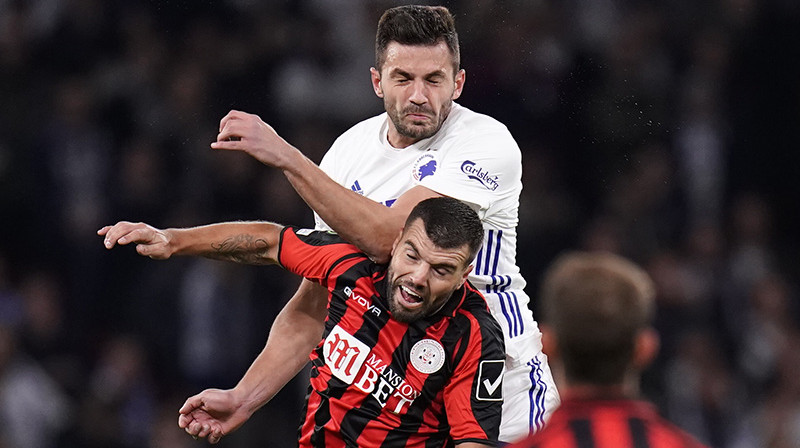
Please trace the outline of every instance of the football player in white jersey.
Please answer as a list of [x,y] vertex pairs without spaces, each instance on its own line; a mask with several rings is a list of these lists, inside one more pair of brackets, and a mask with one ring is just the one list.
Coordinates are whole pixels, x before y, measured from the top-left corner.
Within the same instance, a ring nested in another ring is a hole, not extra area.
[[[522,174],[520,149],[506,127],[497,121],[454,103],[464,88],[465,72],[461,69],[458,41],[452,16],[445,7],[403,6],[386,11],[379,22],[376,43],[376,66],[371,69],[372,89],[384,102],[386,113],[360,122],[337,139],[318,167],[257,116],[233,110],[221,120],[219,136],[211,148],[243,151],[267,165],[281,169],[301,197],[314,210],[318,227],[334,230],[379,262],[387,260],[393,243],[413,205],[426,198],[441,195],[454,197],[470,204],[478,213],[485,229],[485,241],[476,259],[471,282],[484,294],[491,312],[504,330],[507,356],[503,384],[503,412],[500,434],[501,442],[513,442],[540,428],[560,401],[545,356],[541,351],[541,334],[528,306],[525,283],[516,264],[516,230]],[[185,431],[214,442],[243,423],[301,370],[322,333],[327,291],[306,280],[274,321],[266,346],[236,387],[222,392],[213,388],[188,399],[180,413],[193,416]],[[240,238],[243,244],[225,246],[238,261],[252,261],[258,249],[254,239]],[[154,255],[162,241],[141,236],[137,250],[143,255]],[[105,229],[107,248],[117,243],[115,234]],[[262,365],[283,366],[279,369],[262,369]]]

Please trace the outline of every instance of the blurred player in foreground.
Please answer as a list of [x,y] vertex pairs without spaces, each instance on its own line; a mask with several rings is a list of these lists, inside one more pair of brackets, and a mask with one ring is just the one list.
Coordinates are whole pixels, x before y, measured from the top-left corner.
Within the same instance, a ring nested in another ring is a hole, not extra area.
[[654,314],[654,287],[647,273],[627,259],[608,253],[570,253],[558,258],[545,274],[540,296],[543,313],[542,325],[543,343],[561,391],[562,401],[543,430],[511,446],[515,448],[569,448],[588,447],[605,448],[648,447],[675,448],[704,447],[698,441],[658,415],[654,406],[639,399],[640,374],[654,358],[659,348],[659,337],[651,325]]
[[[157,229],[142,223],[121,222],[98,231],[115,244],[136,244],[152,258],[166,259],[174,255],[199,255],[214,258],[228,258],[227,243],[239,239],[259,241],[259,257],[263,264],[277,264],[327,288],[329,305],[323,335],[311,355],[312,368],[305,420],[300,432],[300,446],[373,446],[451,446],[470,448],[497,444],[502,405],[501,390],[504,360],[503,334],[488,310],[484,298],[466,281],[483,238],[483,228],[474,210],[456,199],[441,197],[422,201],[412,210],[400,235],[395,240],[388,266],[376,264],[356,248],[330,232],[303,230],[266,223],[226,223],[186,229]],[[179,426],[216,444],[226,431],[218,417],[239,414],[250,416],[261,404],[239,399],[256,385],[248,384],[247,374],[235,388],[227,390],[209,389],[188,399],[180,411]],[[252,365],[251,370],[277,367],[267,363]]]

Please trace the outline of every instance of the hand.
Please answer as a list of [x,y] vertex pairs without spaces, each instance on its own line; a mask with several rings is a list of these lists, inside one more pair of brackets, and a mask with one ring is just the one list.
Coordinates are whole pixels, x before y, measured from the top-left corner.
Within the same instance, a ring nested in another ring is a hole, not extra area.
[[274,129],[263,121],[256,115],[234,110],[221,119],[219,131],[216,142],[211,143],[211,148],[218,149],[243,151],[265,164],[276,168],[283,169],[288,167],[292,155],[299,154],[299,151],[278,135]]
[[252,413],[246,410],[236,395],[233,389],[226,390],[214,389],[207,389],[199,394],[191,397],[186,401],[179,411],[178,426],[195,438],[207,438],[210,444],[216,444],[225,435],[234,431],[250,418]]
[[115,244],[125,245],[131,243],[137,243],[136,249],[139,254],[155,259],[168,259],[172,254],[172,250],[170,244],[171,238],[168,232],[163,230],[158,229],[144,223],[134,223],[122,221],[112,226],[106,226],[98,230],[97,234],[101,236],[105,236],[104,245],[107,249],[113,248]]

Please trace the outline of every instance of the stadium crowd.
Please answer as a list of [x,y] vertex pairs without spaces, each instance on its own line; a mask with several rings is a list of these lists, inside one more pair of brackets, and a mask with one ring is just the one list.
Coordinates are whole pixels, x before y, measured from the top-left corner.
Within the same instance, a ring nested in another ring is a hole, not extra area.
[[[131,250],[106,252],[95,232],[102,224],[133,218],[161,226],[186,226],[226,220],[264,219],[312,227],[312,214],[281,175],[243,154],[211,151],[221,117],[231,109],[256,112],[317,163],[335,137],[353,123],[382,110],[369,85],[375,23],[383,10],[399,2],[342,0],[204,1],[0,0],[0,322],[0,448],[192,446],[193,441],[176,426],[177,410],[186,397],[208,387],[232,387],[263,346],[271,321],[300,280],[278,269],[241,266],[199,259],[146,262]],[[456,16],[469,88],[459,103],[505,122],[522,147],[524,168],[518,253],[536,314],[535,296],[542,271],[557,254],[568,249],[611,250],[642,264],[656,281],[662,354],[645,376],[644,393],[673,421],[712,447],[800,447],[800,312],[797,255],[800,251],[797,170],[800,166],[800,6],[791,0],[715,0],[710,2],[611,0],[570,2],[453,0],[445,3]],[[299,379],[219,446],[292,445],[305,392]]]

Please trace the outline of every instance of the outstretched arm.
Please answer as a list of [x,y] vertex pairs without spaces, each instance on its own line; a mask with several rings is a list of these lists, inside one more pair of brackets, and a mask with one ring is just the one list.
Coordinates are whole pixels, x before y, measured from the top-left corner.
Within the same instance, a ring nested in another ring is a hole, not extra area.
[[304,280],[297,292],[275,319],[266,345],[235,388],[227,390],[209,389],[189,398],[180,410],[178,425],[194,437],[207,437],[210,443],[217,443],[221,437],[234,431],[247,421],[254,412],[265,404],[295,376],[308,361],[308,355],[321,339],[327,301],[327,291],[320,285]]
[[420,185],[403,194],[390,208],[380,204],[339,185],[296,148],[287,142],[257,116],[238,111],[231,111],[221,121],[217,141],[211,144],[211,148],[243,151],[265,164],[282,170],[294,188],[307,204],[336,232],[378,262],[387,262],[393,241],[402,228],[411,209],[422,200],[439,194]]
[[267,222],[229,222],[189,228],[181,228],[159,229],[144,223],[134,223],[122,221],[112,226],[106,226],[98,230],[97,234],[104,237],[104,245],[108,250],[117,245],[136,244],[136,249],[139,254],[155,259],[167,259],[174,255],[191,255],[236,262],[246,264],[276,264],[278,242],[282,226]]

